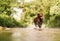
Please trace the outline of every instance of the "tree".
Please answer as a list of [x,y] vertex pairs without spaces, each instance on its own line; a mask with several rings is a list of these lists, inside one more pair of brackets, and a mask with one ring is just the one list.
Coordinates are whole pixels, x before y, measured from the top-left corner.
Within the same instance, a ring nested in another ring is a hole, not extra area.
[[11,11],[13,7],[14,5],[15,7],[16,1],[17,0],[0,0],[0,14],[4,14],[11,15],[12,14]]

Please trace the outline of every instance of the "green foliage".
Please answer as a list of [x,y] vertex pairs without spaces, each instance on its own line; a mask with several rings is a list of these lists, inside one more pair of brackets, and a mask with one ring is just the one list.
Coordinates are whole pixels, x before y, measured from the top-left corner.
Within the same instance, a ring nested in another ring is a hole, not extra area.
[[16,25],[12,22],[14,22],[13,18],[10,17],[6,15],[2,14],[0,14],[0,26],[9,27],[15,26]]
[[22,19],[19,23],[19,26],[22,27],[27,27],[28,25],[27,21],[23,20]]
[[[11,27],[15,26],[24,27],[28,25],[33,23],[33,19],[36,17],[37,13],[42,12],[44,15],[44,23],[48,25],[50,27],[60,27],[60,17],[59,19],[60,15],[60,4],[59,0],[52,0],[54,1],[50,0],[37,0],[39,1],[35,0],[34,1],[27,3],[23,1],[25,0],[21,0],[20,4],[19,2],[16,1],[18,0],[0,0],[0,22],[1,20],[0,25],[3,26]],[[24,14],[22,16],[22,20],[21,20],[18,22],[10,16],[12,13],[13,12],[12,9],[14,6],[17,7],[23,8],[24,10]]]
[[44,23],[46,23],[50,20],[50,16],[51,16],[48,12],[46,15],[45,13],[44,19]]
[[[44,15],[44,23],[49,27],[60,27],[59,24],[60,26],[60,19],[59,21],[60,14],[59,16],[60,12],[60,5],[58,4],[60,4],[59,0],[52,0],[54,1],[50,0],[37,0],[39,1],[35,0],[33,2],[27,3],[22,3],[24,4],[19,6],[22,7],[25,9],[25,13],[23,14],[25,14],[23,19],[27,22],[29,23],[29,22],[32,23],[35,16],[36,16],[37,13],[42,12]],[[57,16],[57,14],[58,14],[58,15]],[[31,22],[31,21],[32,21],[32,22]]]
[[13,18],[12,17],[5,14],[0,14],[0,26],[7,27],[24,27],[25,26],[23,21],[22,23],[22,21],[18,22]]
[[15,5],[17,1],[15,0],[0,0],[0,26],[7,27],[16,27],[16,26],[20,27],[20,23],[16,21],[13,17],[9,16],[12,14],[12,9],[14,6],[18,6],[16,5]]
[[[7,14],[7,15],[11,15],[12,14],[12,11],[11,10],[12,10],[12,8],[14,6],[14,3],[12,3],[13,2],[13,0],[0,0],[0,14]],[[11,4],[13,4],[13,6]],[[16,3],[15,3],[16,4]]]
[[60,15],[56,15],[51,17],[50,18],[48,26],[51,27],[60,27]]

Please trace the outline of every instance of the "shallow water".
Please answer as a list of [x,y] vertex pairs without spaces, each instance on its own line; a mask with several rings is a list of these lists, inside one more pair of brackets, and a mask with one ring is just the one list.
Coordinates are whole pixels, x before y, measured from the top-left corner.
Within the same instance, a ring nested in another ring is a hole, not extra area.
[[33,29],[29,28],[12,28],[8,31],[9,30],[3,31],[1,31],[0,34],[0,41],[60,41],[60,29],[56,28],[54,29],[52,28],[48,29],[44,29],[40,30],[32,28]]

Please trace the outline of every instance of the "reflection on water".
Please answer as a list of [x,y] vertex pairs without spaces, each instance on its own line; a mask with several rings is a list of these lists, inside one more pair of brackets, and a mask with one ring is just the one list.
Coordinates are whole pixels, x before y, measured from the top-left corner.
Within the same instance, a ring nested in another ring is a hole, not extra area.
[[0,41],[12,41],[11,38],[11,33],[9,32],[0,32]]
[[0,41],[60,41],[60,29],[44,29],[40,31],[36,29],[23,28],[12,28],[11,31],[6,32],[8,31],[1,31],[0,34]]

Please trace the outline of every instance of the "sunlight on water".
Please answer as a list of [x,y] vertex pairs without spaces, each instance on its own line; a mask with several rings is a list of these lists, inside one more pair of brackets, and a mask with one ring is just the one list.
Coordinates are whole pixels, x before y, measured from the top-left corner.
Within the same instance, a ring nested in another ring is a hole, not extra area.
[[12,40],[15,41],[25,41],[26,39],[25,40],[27,33],[24,29],[20,28],[22,29],[18,28],[14,28],[12,35]]
[[21,35],[19,29],[14,29],[12,35],[12,40],[15,41],[20,41],[20,39],[19,39]]
[[[49,29],[44,29],[40,30],[32,28],[35,26],[30,26],[27,28],[11,28],[8,33],[8,30],[0,32],[0,41],[60,41],[60,29],[56,28],[56,29],[51,28]],[[11,29],[11,33],[10,31]],[[30,27],[31,27],[31,28],[30,29]]]
[[[58,38],[60,36],[59,33],[60,31],[57,30],[57,29],[55,29],[53,30],[53,29],[47,29],[46,30],[45,29],[41,31],[38,30],[37,29],[35,30],[35,29],[31,29],[31,28],[19,28],[19,29],[17,28],[15,30],[13,30],[12,39],[13,41],[54,41],[54,40],[57,41],[57,39],[59,39],[60,40],[60,39]],[[32,27],[32,26],[29,26]],[[56,30],[56,31],[55,30]],[[57,31],[58,31],[58,32]],[[59,36],[58,36],[59,35]],[[58,36],[58,37],[57,36]],[[56,39],[55,39],[56,38]]]
[[14,31],[13,32],[12,36],[15,37],[21,36],[20,35],[19,31],[20,32],[18,29]]

